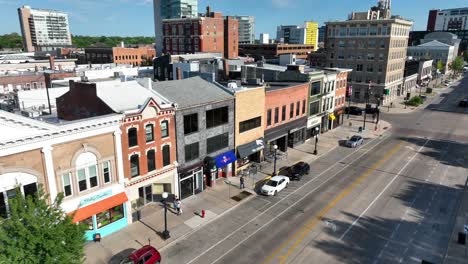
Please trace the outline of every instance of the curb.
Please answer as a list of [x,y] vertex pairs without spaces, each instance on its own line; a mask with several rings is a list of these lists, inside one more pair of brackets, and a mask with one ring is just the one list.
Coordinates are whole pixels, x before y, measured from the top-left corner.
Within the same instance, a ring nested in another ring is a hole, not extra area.
[[256,182],[255,181],[255,185],[259,185],[259,184],[263,183],[272,178],[272,176],[270,175],[266,177]]
[[162,252],[176,243],[194,233],[202,228],[208,224],[216,220],[235,209],[241,205],[242,204],[252,199],[258,195],[254,192],[250,192],[252,193],[252,195],[244,199],[240,202],[230,208],[219,214],[213,218],[207,221],[205,224],[197,226],[187,233],[177,238],[169,243],[158,249],[159,252]]

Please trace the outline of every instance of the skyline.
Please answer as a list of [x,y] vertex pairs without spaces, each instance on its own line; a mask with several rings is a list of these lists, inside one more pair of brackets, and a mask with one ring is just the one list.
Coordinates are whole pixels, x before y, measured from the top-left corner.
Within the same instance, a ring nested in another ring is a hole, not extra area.
[[[76,1],[72,0],[0,0],[2,23],[0,34],[5,34],[16,32],[20,34],[20,29],[17,8],[27,4],[33,8],[54,9],[60,10],[69,14],[71,35],[110,36],[154,36],[153,0],[103,0],[99,1],[87,0]],[[281,25],[291,25],[302,24],[306,20],[319,22],[321,26],[327,21],[346,20],[349,13],[353,11],[365,11],[371,6],[376,4],[377,0],[359,0],[359,2],[350,0],[330,0],[325,3],[318,0],[257,0],[255,5],[245,5],[247,0],[232,1],[206,0],[199,0],[198,12],[202,13],[209,4],[214,11],[221,12],[225,15],[249,15],[255,17],[255,27],[256,39],[260,33],[269,33],[271,38],[276,38],[276,26]],[[439,9],[458,8],[468,6],[465,0],[452,0],[441,3],[437,0],[413,0],[409,3],[399,0],[393,0],[392,5],[392,13],[414,21],[413,30],[425,30],[429,9]],[[275,20],[271,21],[272,14],[274,14]]]

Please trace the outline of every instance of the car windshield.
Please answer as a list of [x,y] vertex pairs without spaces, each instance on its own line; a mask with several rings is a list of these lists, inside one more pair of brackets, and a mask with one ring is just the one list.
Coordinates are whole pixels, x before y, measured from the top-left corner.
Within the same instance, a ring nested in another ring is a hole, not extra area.
[[301,168],[301,165],[296,165],[292,168],[292,172],[295,173],[300,172]]
[[127,257],[128,258],[123,259],[120,263],[121,264],[134,264],[134,261],[131,259]]
[[349,140],[352,141],[358,141],[359,139],[359,137],[355,136],[354,136]]
[[276,187],[278,184],[278,182],[273,180],[269,180],[266,184],[268,186]]

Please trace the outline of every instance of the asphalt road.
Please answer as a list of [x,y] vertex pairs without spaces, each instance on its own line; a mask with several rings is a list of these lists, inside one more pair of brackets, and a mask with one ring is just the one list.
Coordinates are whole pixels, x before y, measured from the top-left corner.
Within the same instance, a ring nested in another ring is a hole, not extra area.
[[421,109],[408,114],[383,114],[382,118],[392,123],[393,128],[387,135],[366,143],[358,149],[337,148],[312,163],[311,174],[298,182],[293,182],[276,197],[256,197],[163,251],[164,263],[397,263],[421,263],[422,259],[441,264],[445,254],[461,190],[468,174],[468,116],[464,110],[457,107],[458,100],[466,95],[468,90],[468,79],[466,78],[454,89],[448,89],[445,95],[432,99]]

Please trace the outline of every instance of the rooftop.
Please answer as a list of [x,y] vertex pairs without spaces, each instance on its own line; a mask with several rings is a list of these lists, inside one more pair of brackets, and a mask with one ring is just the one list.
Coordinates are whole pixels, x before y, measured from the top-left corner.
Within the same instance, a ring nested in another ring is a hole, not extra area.
[[416,47],[450,47],[451,45],[446,44],[436,40],[432,40],[432,41],[422,44],[421,44]]
[[221,85],[209,82],[198,76],[181,80],[158,82],[153,82],[152,85],[153,90],[158,94],[171,101],[178,104],[179,108],[186,108],[194,106],[208,104],[208,103],[232,99],[233,95],[226,90]]

